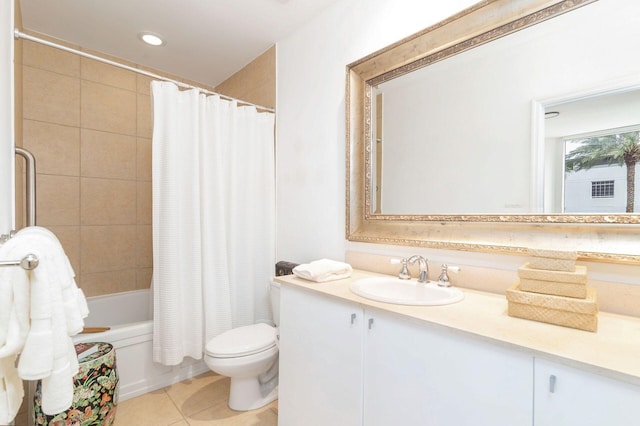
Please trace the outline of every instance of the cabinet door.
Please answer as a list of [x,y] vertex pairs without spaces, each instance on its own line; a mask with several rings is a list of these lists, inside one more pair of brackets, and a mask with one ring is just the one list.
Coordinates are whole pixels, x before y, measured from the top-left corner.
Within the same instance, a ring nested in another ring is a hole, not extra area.
[[362,352],[363,330],[362,323],[363,313],[362,308],[339,300],[308,293],[303,290],[286,286],[281,286],[280,337],[279,426],[340,426],[356,426],[362,424]]
[[365,315],[364,393],[364,426],[418,425],[461,426],[468,425],[515,426],[532,425],[533,411],[533,361],[531,356],[510,350],[442,328],[398,318],[388,313],[366,310]]
[[536,426],[572,426],[576,425],[585,426],[623,426],[640,424],[640,387],[542,359],[536,358],[535,363],[535,404],[534,417]]

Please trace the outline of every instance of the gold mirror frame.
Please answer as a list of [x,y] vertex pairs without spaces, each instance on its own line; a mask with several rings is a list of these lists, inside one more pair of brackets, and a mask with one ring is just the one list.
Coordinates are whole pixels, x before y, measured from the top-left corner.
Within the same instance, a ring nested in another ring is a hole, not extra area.
[[346,96],[347,132],[347,155],[346,238],[351,241],[473,251],[526,254],[528,246],[543,246],[578,250],[579,259],[608,262],[640,264],[640,214],[576,215],[552,214],[512,215],[393,215],[371,214],[371,191],[371,99],[373,87],[384,82],[588,4],[598,0],[485,0],[443,21],[357,61],[347,66]]

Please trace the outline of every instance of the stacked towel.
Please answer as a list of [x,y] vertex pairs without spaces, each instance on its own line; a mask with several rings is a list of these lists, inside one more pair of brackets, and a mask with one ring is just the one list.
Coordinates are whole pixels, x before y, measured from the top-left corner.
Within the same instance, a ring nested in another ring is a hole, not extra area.
[[[82,330],[88,311],[85,297],[75,283],[73,270],[68,259],[55,235],[44,228],[30,227],[22,230],[0,248],[0,259],[20,259],[29,253],[36,255],[40,261],[38,267],[32,271],[26,271],[19,267],[3,268],[0,274],[0,311],[0,356],[3,360],[0,379],[13,380],[17,377],[28,380],[42,379],[42,409],[47,414],[56,414],[70,408],[73,398],[73,378],[78,370],[78,363],[71,337]],[[0,402],[0,420],[16,416],[12,405]],[[6,395],[6,401],[13,402],[22,391],[22,382],[19,391],[13,386],[12,395]],[[7,303],[3,298],[9,296],[11,313],[7,319],[4,308]],[[20,354],[16,373],[14,361],[16,354]]]
[[295,267],[292,271],[295,275],[301,278],[317,282],[323,282],[341,279],[349,277],[352,272],[352,266],[346,263],[327,259],[322,259],[313,261],[308,264],[302,264]]

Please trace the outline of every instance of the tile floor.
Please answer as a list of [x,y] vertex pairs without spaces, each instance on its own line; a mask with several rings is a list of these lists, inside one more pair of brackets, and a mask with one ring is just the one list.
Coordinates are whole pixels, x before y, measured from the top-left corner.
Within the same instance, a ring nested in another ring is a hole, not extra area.
[[246,412],[239,412],[231,410],[228,406],[229,378],[209,372],[204,374],[172,385],[166,388],[145,394],[119,403],[114,426],[177,426],[210,425],[245,426],[277,426],[277,420],[278,400],[260,409]]

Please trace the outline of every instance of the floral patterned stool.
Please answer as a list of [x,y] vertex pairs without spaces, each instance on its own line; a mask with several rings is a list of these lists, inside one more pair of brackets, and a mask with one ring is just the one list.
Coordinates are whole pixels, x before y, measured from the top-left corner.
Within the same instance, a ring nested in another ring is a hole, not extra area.
[[90,343],[80,343],[75,345],[79,363],[79,373],[73,378],[74,388],[74,395],[72,405],[67,411],[53,415],[43,414],[41,407],[41,382],[38,381],[34,398],[34,416],[36,425],[57,426],[111,426],[115,419],[118,397],[118,386],[119,382],[116,364],[116,355],[112,344],[101,342],[92,342]]

